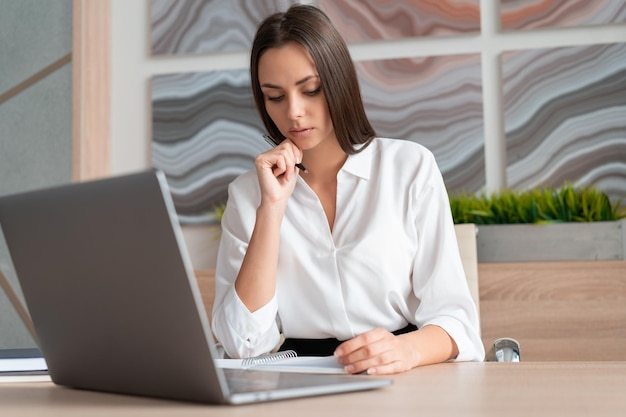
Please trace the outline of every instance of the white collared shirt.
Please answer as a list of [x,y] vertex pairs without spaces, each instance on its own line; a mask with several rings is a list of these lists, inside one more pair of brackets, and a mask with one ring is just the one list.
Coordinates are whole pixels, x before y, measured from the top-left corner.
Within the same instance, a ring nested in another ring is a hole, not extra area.
[[250,357],[270,351],[279,343],[281,331],[286,338],[336,338],[343,341],[379,326],[393,332],[413,322],[419,328],[427,325],[441,326],[455,341],[459,350],[458,360],[484,360],[484,350],[480,336],[478,315],[468,288],[459,253],[447,194],[442,177],[432,153],[422,146],[410,141],[377,138],[361,153],[349,156],[337,176],[336,217],[332,232],[319,199],[302,178],[298,177],[294,192],[288,202],[280,233],[280,243],[275,297],[266,305],[252,314],[237,296],[234,284],[255,224],[256,211],[260,201],[260,191],[255,170],[244,173],[230,184],[228,202],[222,221],[222,232],[216,268],[216,294],[213,311],[212,327],[217,338],[231,357]]

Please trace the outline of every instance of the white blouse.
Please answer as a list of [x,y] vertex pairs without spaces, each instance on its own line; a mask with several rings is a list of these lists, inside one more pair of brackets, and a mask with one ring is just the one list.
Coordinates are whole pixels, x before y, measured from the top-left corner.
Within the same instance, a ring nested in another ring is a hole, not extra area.
[[234,284],[255,224],[256,210],[260,202],[260,191],[255,170],[245,173],[230,183],[228,204],[222,219],[222,232],[216,268],[216,294],[213,311],[212,327],[217,338],[231,357],[250,357],[270,351],[279,343],[281,331],[288,338],[334,338],[345,340],[377,327],[393,331],[403,328],[410,322],[420,328],[427,325],[440,325],[455,341],[459,350],[458,361],[483,360],[484,354],[476,308],[470,295],[458,249],[446,188],[432,153],[422,146],[410,141],[376,138],[364,151],[348,157],[337,177],[336,217],[332,233],[319,199],[302,178],[298,178],[281,226],[276,292],[272,300],[258,311],[250,312],[238,297]]

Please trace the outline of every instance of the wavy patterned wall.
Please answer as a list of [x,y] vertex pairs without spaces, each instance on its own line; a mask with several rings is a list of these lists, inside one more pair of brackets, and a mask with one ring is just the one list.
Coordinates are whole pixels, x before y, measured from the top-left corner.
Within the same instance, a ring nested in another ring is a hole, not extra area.
[[[254,157],[267,147],[261,139],[263,128],[252,101],[247,70],[215,71],[217,72],[155,76],[152,81],[153,123],[152,164],[166,172],[181,220],[188,225],[210,221],[208,213],[214,205],[226,200],[226,186],[237,175],[253,167]],[[379,135],[417,141],[435,152],[450,190],[476,191],[484,185],[480,60],[479,54],[363,62],[357,63],[366,109]],[[290,2],[269,1],[261,2],[175,2],[168,0],[154,0],[152,6],[153,54],[180,54],[214,52],[248,48],[258,18]],[[478,0],[450,0],[446,1],[376,2],[344,2],[322,1],[318,2],[332,17],[342,32],[353,33],[351,40],[370,37],[391,38],[471,32],[479,29]]]
[[[505,119],[506,139],[506,173],[508,187],[521,188],[539,184],[559,185],[566,180],[599,186],[615,198],[626,196],[624,133],[624,43],[510,52],[502,54],[503,85],[503,106],[499,110]],[[244,170],[253,168],[254,155],[266,148],[260,137],[263,128],[252,103],[246,69],[204,73],[160,75],[153,78],[153,165],[164,169],[173,187],[176,204],[184,222],[197,223],[208,221],[207,211],[225,198],[227,183]],[[487,148],[483,123],[483,85],[488,82],[492,88],[499,80],[482,80],[480,52],[434,56],[411,56],[409,51],[405,57],[394,59],[369,59],[356,63],[367,112],[380,135],[410,140],[426,145],[435,154],[450,192],[484,190],[486,182],[485,155]],[[319,0],[311,2],[323,8],[350,43],[429,37],[458,36],[473,37],[480,33],[480,0],[421,0],[405,1]],[[152,0],[152,50],[155,55],[197,54],[248,50],[257,20],[271,11],[283,9],[294,1],[194,1]],[[502,30],[531,30],[535,28],[625,23],[626,0],[577,1],[500,0]]]
[[154,133],[152,151],[153,166],[161,169],[166,173],[176,207],[182,221],[186,223],[196,223],[209,220],[207,213],[216,205],[226,200],[228,184],[238,175],[254,167],[255,156],[268,148],[262,137],[264,130],[262,123],[255,110],[247,70],[231,70],[202,73],[178,74],[157,76],[152,79],[153,122]]
[[[151,35],[152,39],[151,50],[153,55],[196,54],[243,50],[248,49],[253,37],[257,23],[270,13],[286,9],[290,4],[299,3],[294,0],[152,0],[150,4]],[[479,0],[411,0],[399,2],[395,0],[364,1],[360,0],[319,0],[308,2],[317,5],[329,15],[349,42],[376,39],[392,39],[408,37],[456,34],[478,32],[480,28]]]
[[626,196],[626,43],[506,52],[502,57],[508,166],[507,173],[510,187],[525,188],[543,184],[560,187],[565,181],[583,184],[593,184],[606,191],[615,199]]
[[[153,139],[152,156],[153,166],[161,169],[166,173],[181,220],[186,223],[197,223],[209,220],[207,213],[215,205],[226,200],[226,186],[235,176],[253,168],[254,156],[268,148],[262,138],[264,129],[254,107],[247,69],[204,73],[178,74],[153,77]],[[480,57],[476,54],[469,55],[359,62],[357,66],[367,113],[378,134],[382,136],[411,140],[422,144],[431,149],[437,158],[449,189],[453,191],[478,191],[484,184],[484,176]]]
[[626,22],[626,0],[500,0],[501,14],[501,27],[505,30],[531,29],[536,28],[608,24]]
[[357,65],[366,111],[378,135],[414,141],[427,147],[434,153],[449,191],[476,192],[484,185],[484,162],[480,56],[475,54],[436,57],[414,58],[357,62]]
[[324,0],[318,0],[319,6],[326,12],[348,42],[395,39],[426,36],[455,35],[466,33],[480,32],[480,0],[407,0],[403,1],[391,0],[364,1],[354,0],[350,1]]
[[242,50],[248,49],[254,35],[257,23],[263,18],[273,12],[281,10],[289,5],[298,2],[293,0],[179,0],[151,0],[152,54],[157,55],[182,54],[194,54]]

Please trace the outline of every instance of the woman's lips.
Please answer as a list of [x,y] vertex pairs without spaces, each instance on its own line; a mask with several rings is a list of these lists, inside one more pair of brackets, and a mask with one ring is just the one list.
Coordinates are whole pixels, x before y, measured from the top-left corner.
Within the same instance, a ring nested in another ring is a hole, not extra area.
[[312,131],[314,129],[310,128],[301,128],[297,129],[291,129],[289,132],[292,137],[296,138],[300,138],[308,136]]

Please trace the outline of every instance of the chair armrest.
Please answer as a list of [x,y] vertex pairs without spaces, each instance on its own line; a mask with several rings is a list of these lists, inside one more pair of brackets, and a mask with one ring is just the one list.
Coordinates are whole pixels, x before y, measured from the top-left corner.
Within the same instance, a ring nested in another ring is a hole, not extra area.
[[500,338],[495,340],[493,344],[486,354],[485,361],[492,362],[520,362],[521,359],[520,354],[520,345],[515,339],[509,338]]

